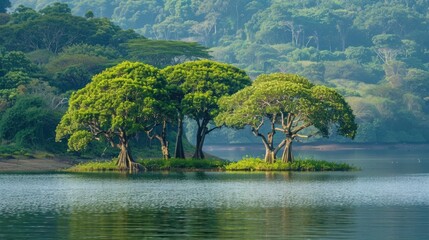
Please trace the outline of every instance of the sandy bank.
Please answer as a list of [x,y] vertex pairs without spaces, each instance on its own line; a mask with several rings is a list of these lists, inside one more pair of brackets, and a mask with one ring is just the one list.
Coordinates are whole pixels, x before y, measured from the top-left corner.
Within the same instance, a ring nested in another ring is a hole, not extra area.
[[71,161],[56,159],[8,159],[6,160],[0,160],[0,172],[15,172],[20,171],[25,172],[50,171],[54,171],[59,170],[70,167],[73,165]]

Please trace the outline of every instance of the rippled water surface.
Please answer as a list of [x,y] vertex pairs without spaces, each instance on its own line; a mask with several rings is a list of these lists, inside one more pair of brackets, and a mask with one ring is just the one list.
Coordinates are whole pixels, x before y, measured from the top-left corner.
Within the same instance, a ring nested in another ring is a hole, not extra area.
[[374,152],[368,153],[365,159],[354,158],[346,154],[361,156],[366,154],[349,152],[337,156],[342,159],[352,159],[353,164],[363,168],[358,172],[314,173],[226,173],[214,172],[172,173],[162,172],[133,175],[108,173],[88,174],[0,174],[0,239],[123,239],[162,238],[231,238],[250,239],[273,238],[332,239],[429,239],[429,156],[423,151],[415,163],[417,151],[403,151],[373,159]]

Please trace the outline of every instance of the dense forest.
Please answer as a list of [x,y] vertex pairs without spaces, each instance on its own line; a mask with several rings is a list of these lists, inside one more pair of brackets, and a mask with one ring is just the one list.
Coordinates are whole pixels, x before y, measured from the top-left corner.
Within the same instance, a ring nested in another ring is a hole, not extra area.
[[[92,76],[107,68],[125,60],[140,61],[161,67],[196,58],[210,58],[207,49],[196,43],[190,43],[177,41],[149,40],[131,30],[123,30],[105,18],[94,18],[90,11],[85,17],[73,16],[67,4],[55,3],[37,11],[29,7],[19,6],[12,12],[0,14],[2,21],[0,28],[0,102],[0,136],[2,140],[0,153],[9,154],[24,154],[33,150],[39,150],[58,153],[65,153],[67,144],[55,142],[55,129],[67,108],[71,94],[91,81]],[[110,157],[111,151],[102,143],[93,145],[88,148],[88,154],[102,154]],[[151,141],[142,134],[133,141],[143,151],[148,152],[151,148]]]
[[[12,142],[34,146],[52,140],[47,134],[53,129],[66,108],[69,92],[82,88],[94,74],[123,60],[137,60],[163,67],[197,57],[208,57],[206,47],[213,59],[232,64],[244,70],[254,79],[262,73],[279,72],[299,73],[316,83],[336,88],[344,95],[354,111],[359,127],[355,141],[375,143],[408,142],[429,142],[429,17],[428,13],[429,2],[421,0],[387,0],[379,1],[357,0],[254,1],[248,0],[172,0],[94,1],[82,0],[60,1],[67,4],[57,4],[44,0],[13,0],[11,6],[1,6],[0,22],[1,68],[0,133],[4,143]],[[231,142],[257,141],[252,135],[221,128],[208,141],[227,138]],[[189,137],[196,130],[189,124],[187,131]],[[184,42],[174,42],[165,40],[179,40]],[[335,137],[330,140],[341,141]]]

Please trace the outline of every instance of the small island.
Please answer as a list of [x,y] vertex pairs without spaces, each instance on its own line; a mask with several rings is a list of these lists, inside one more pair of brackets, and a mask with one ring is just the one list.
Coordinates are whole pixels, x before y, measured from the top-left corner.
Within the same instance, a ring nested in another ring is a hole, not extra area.
[[[268,163],[259,158],[245,158],[237,162],[233,162],[217,159],[170,159],[166,161],[162,159],[139,160],[135,161],[146,171],[347,171],[356,170],[358,169],[345,163],[336,163],[311,159],[297,159],[293,162],[284,163],[282,162]],[[123,171],[117,165],[115,160],[110,161],[93,161],[80,163],[62,171],[71,172],[101,172],[108,171],[119,172]]]
[[[76,151],[85,149],[91,141],[104,141],[120,151],[116,161],[104,163],[95,162],[77,166],[74,170],[119,170],[132,172],[183,168],[187,169],[212,168],[231,170],[299,170],[314,170],[347,170],[352,168],[346,165],[306,160],[294,161],[292,153],[292,143],[298,139],[306,139],[314,136],[329,137],[335,128],[337,134],[352,139],[356,136],[357,125],[351,108],[340,94],[334,89],[320,85],[315,85],[305,78],[294,74],[277,73],[260,75],[253,83],[245,72],[231,65],[207,60],[198,60],[167,67],[161,70],[144,63],[126,61],[108,69],[93,77],[92,81],[83,88],[72,94],[69,107],[55,131],[57,142],[67,137],[69,150]],[[206,136],[211,132],[224,126],[239,129],[249,126],[253,134],[261,139],[265,149],[265,159],[246,159],[237,163],[228,164],[215,161],[203,161],[205,156],[202,150]],[[159,140],[163,161],[135,161],[131,153],[130,139],[140,133],[145,133],[151,139]],[[196,143],[193,161],[184,160],[182,125],[185,117],[196,122]],[[175,156],[175,160],[170,159],[167,125],[177,125]],[[278,132],[284,135],[283,140],[276,145],[274,135]],[[277,153],[284,148],[281,160],[277,161]],[[269,129],[267,135],[262,133],[263,126]]]

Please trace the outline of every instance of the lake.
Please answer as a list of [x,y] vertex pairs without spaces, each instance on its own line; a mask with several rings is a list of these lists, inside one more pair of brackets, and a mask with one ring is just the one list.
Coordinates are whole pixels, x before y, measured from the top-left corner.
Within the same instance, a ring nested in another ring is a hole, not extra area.
[[[301,155],[320,159],[350,163],[363,169],[357,172],[287,173],[258,173],[242,172],[234,173],[212,172],[155,172],[131,175],[115,173],[90,173],[0,174],[0,239],[118,239],[173,238],[181,239],[224,238],[257,239],[265,238],[320,239],[429,239],[429,147],[421,145],[397,148],[364,150],[352,148],[338,151],[297,147]],[[212,145],[205,148],[208,153],[234,160],[240,158],[242,154],[261,154],[257,145],[220,146]]]

